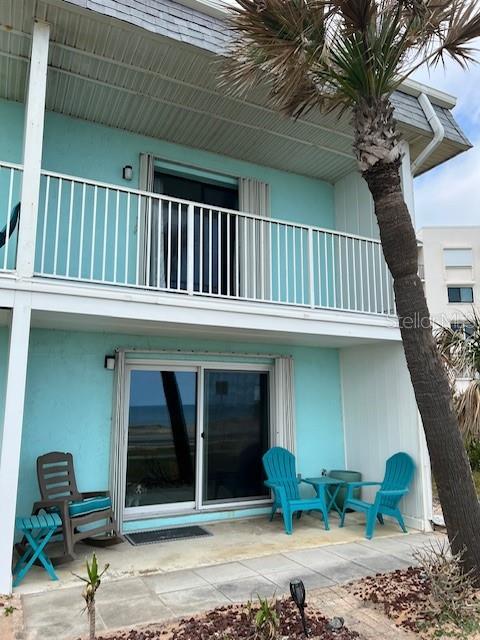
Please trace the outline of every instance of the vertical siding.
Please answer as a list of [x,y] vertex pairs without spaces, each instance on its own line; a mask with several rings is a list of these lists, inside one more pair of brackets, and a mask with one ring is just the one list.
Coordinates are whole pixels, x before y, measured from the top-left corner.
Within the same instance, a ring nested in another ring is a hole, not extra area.
[[[346,460],[347,468],[361,471],[365,481],[377,481],[383,478],[386,458],[398,451],[407,451],[413,458],[418,466],[410,493],[403,502],[402,510],[411,526],[423,527],[425,509],[429,509],[424,496],[424,487],[428,487],[429,475],[422,452],[423,441],[419,428],[418,412],[405,361],[401,344],[389,344],[346,348],[341,350],[341,371],[342,381]],[[365,490],[367,499],[372,497],[372,491]]]
[[336,229],[346,232],[374,238],[378,238],[378,227],[374,216],[373,201],[366,183],[358,172],[354,171],[345,176],[335,183],[334,190]]

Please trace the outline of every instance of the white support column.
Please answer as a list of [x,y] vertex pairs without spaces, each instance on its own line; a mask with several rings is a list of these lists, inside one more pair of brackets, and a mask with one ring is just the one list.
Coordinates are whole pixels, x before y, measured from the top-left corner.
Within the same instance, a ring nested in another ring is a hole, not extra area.
[[11,571],[14,536],[14,525],[17,495],[24,407],[31,314],[31,297],[29,293],[17,292],[15,298],[11,321],[4,414],[2,445],[0,459],[0,493],[2,504],[0,546],[0,594],[10,593],[12,588],[12,578]]
[[32,45],[28,90],[25,112],[25,119],[23,157],[24,171],[23,175],[21,199],[21,214],[18,238],[17,259],[17,275],[21,278],[28,278],[33,275],[34,267],[36,237],[43,142],[48,55],[50,27],[48,23],[36,21],[33,28]]

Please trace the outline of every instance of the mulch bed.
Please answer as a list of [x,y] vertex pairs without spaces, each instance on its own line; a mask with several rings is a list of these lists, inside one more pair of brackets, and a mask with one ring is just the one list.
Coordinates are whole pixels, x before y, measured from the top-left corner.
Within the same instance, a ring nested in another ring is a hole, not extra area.
[[[230,605],[217,608],[205,614],[185,619],[166,627],[151,627],[121,631],[113,635],[98,636],[98,640],[224,640],[256,639],[255,627],[252,617],[246,606],[236,605]],[[322,615],[320,611],[306,607],[306,616],[309,633],[309,638],[321,640],[354,640],[359,638],[359,634],[349,630],[345,627],[335,630],[329,629],[329,620]],[[305,636],[297,609],[291,600],[278,600],[277,607],[280,622],[279,637],[291,640],[303,640]],[[252,605],[251,610],[253,618],[259,607]]]
[[409,631],[417,632],[427,621],[425,614],[431,593],[430,585],[421,569],[417,567],[410,567],[406,569],[364,578],[357,582],[351,583],[348,587],[352,594],[365,602],[378,606],[383,612],[399,626]]

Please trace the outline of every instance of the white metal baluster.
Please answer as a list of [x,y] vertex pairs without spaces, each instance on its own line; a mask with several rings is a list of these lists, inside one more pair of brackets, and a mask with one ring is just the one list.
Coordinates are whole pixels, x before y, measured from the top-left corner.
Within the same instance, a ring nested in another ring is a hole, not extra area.
[[317,248],[317,262],[318,294],[318,306],[322,307],[322,276],[321,263],[320,240],[320,232],[316,230]]
[[332,282],[333,292],[334,308],[337,308],[337,303],[336,282],[337,278],[336,277],[336,271],[335,248],[335,236],[331,233],[332,263]]
[[167,247],[167,289],[171,289],[171,274],[172,252],[172,230],[171,226],[172,216],[172,204],[169,200],[168,207],[168,224]]
[[83,244],[84,232],[85,214],[86,192],[86,183],[83,183],[82,192],[81,210],[80,231],[79,250],[79,254],[78,277],[80,278],[82,277],[83,257]]
[[49,203],[50,177],[51,176],[46,176],[46,183],[45,204],[44,209],[43,232],[42,243],[41,266],[40,270],[43,275],[45,269],[46,241],[47,233],[47,227]]
[[92,241],[90,271],[90,279],[93,280],[94,266],[95,251],[96,229],[97,202],[98,194],[98,189],[95,184],[94,191],[94,199],[93,216],[92,237]]
[[187,211],[187,291],[189,295],[193,295],[194,291],[194,219],[194,205],[189,203]]
[[371,312],[372,309],[371,304],[371,291],[370,268],[370,264],[368,246],[369,248],[369,243],[367,240],[365,243],[365,251],[367,279],[367,290],[368,308],[368,312]]
[[285,225],[285,264],[286,286],[286,301],[288,304],[289,300],[289,273],[288,269],[289,263],[288,238],[288,225]]
[[340,308],[343,309],[345,308],[344,301],[344,287],[343,264],[342,240],[341,236],[337,236],[338,247],[339,257],[339,276],[340,290],[339,288],[340,296]]
[[260,298],[262,301],[265,300],[265,265],[264,242],[264,221],[259,219],[260,231],[260,239],[259,254],[260,264]]
[[118,189],[116,193],[115,216],[115,228],[114,251],[114,283],[117,283],[117,272],[118,250],[118,237],[119,215],[119,202],[120,192]]
[[293,247],[292,247],[293,279],[293,304],[297,304],[297,274],[296,251],[296,228],[292,225],[292,241]]
[[255,301],[257,298],[257,289],[258,269],[256,253],[257,243],[257,238],[256,219],[251,217],[252,239],[252,274],[253,278],[252,285],[252,296]]
[[61,204],[62,194],[63,180],[61,177],[59,181],[57,208],[56,222],[55,237],[54,256],[53,275],[57,275],[57,264],[58,254],[59,232],[60,222]]
[[220,295],[222,294],[222,272],[221,265],[222,253],[221,228],[222,224],[221,219],[221,213],[217,209],[217,272],[217,294]]
[[239,229],[239,216],[235,214],[235,277],[235,293],[237,298],[240,297],[240,252]]
[[213,257],[213,251],[212,242],[213,238],[212,221],[213,218],[212,209],[209,209],[209,246],[208,244],[209,250],[208,254],[209,264],[209,294],[212,294],[212,279]]
[[357,240],[352,239],[352,253],[353,275],[354,298],[355,311],[358,310],[358,303],[357,280],[356,257],[355,249]]
[[157,202],[157,237],[156,241],[157,245],[157,254],[156,277],[156,288],[160,290],[161,284],[161,258],[162,252],[161,248],[162,236],[162,218],[163,200],[159,198],[156,202]]
[[103,239],[102,267],[102,282],[105,282],[106,270],[106,263],[107,241],[108,223],[109,201],[109,189],[106,187],[105,194],[104,222]]
[[135,280],[138,287],[140,283],[141,260],[140,249],[141,223],[142,212],[142,196],[138,195],[137,198],[137,231],[136,254],[136,276]]
[[147,249],[145,270],[146,272],[146,279],[145,283],[147,287],[153,287],[152,277],[151,279],[152,273],[151,265],[152,243],[152,199],[149,195],[147,198],[147,218],[146,223],[147,230],[146,239],[147,243],[146,248]]
[[347,295],[348,307],[349,311],[352,307],[351,300],[350,273],[350,260],[349,243],[348,241],[349,239],[346,235],[345,240],[345,257],[346,265],[347,287]]
[[199,284],[199,292],[203,294],[203,259],[205,246],[204,239],[204,232],[203,225],[204,211],[203,207],[200,208],[199,231]]
[[10,167],[9,174],[10,172],[9,185],[9,192],[7,209],[6,216],[6,235],[4,247],[3,269],[7,270],[8,262],[9,249],[10,229],[10,216],[12,208],[13,192],[13,187],[14,169]]
[[276,222],[277,236],[277,301],[280,302],[281,300],[281,273],[280,268],[281,270],[280,251],[280,224]]
[[227,213],[227,296],[230,297],[230,283],[231,275],[230,262],[231,258],[230,243],[230,213]]
[[127,196],[126,226],[125,251],[125,257],[124,280],[124,284],[128,284],[128,277],[129,255],[129,247],[130,225],[131,203],[131,195],[128,191]]
[[376,272],[376,267],[374,249],[374,244],[370,242],[372,258],[373,280],[373,284],[374,298],[375,308],[374,312],[377,313],[378,311],[377,291]]
[[[309,278],[309,301],[311,309],[315,308],[315,292],[314,269],[314,264],[313,253],[314,249],[313,236],[313,229],[309,227],[308,232],[308,256]],[[303,248],[302,250],[302,265],[303,263]],[[303,281],[303,271],[302,273],[302,283]],[[302,299],[303,303],[306,300]]]
[[385,261],[384,266],[387,286],[386,290],[387,292],[387,315],[390,315],[392,310],[392,298],[391,275],[388,266]]
[[[304,233],[304,229],[300,227],[300,245],[301,267],[301,300],[302,304],[305,304],[305,287],[304,266],[304,243],[303,239]],[[312,250],[312,257],[313,255],[313,248]]]
[[379,244],[377,244],[377,256],[379,272],[380,286],[380,291],[381,311],[382,315],[385,311],[384,298],[385,295],[384,290],[384,279],[382,265],[381,256],[380,251],[381,249]]
[[360,278],[360,287],[361,311],[363,312],[365,311],[364,288],[364,280],[363,275],[364,269],[362,253],[363,254],[362,248],[365,243],[361,239],[359,242],[359,264],[360,270],[359,268]]
[[243,217],[243,232],[244,240],[243,244],[244,252],[244,274],[243,297],[247,299],[249,290],[248,287],[248,252],[247,248],[248,228],[248,218]]
[[181,290],[181,274],[182,252],[182,209],[183,205],[179,204],[177,211],[177,286],[177,290]]
[[68,236],[67,237],[67,250],[66,273],[67,278],[70,272],[70,265],[71,247],[72,225],[73,209],[74,193],[75,183],[73,180],[71,183],[69,210]]
[[[333,271],[333,265],[331,270],[328,269],[328,262],[327,237],[327,233],[323,232],[324,240],[324,255],[325,271],[324,269],[325,274],[326,294],[326,307],[330,307],[330,294],[329,277],[329,273]],[[333,264],[333,259],[332,262]]]

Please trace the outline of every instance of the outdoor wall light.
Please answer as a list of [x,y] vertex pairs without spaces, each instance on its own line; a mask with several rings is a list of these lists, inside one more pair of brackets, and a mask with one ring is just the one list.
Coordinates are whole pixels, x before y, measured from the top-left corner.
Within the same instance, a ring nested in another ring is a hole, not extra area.
[[128,180],[128,181],[132,180],[133,174],[133,169],[131,165],[127,165],[123,167],[122,175],[124,180]]
[[115,356],[113,355],[106,355],[105,357],[104,364],[104,368],[110,370],[114,370],[115,368]]
[[305,608],[306,592],[304,584],[302,580],[297,579],[290,582],[290,592],[292,599],[297,606],[299,610],[302,622],[303,629],[306,637],[308,636],[308,632],[306,624],[304,609]]

